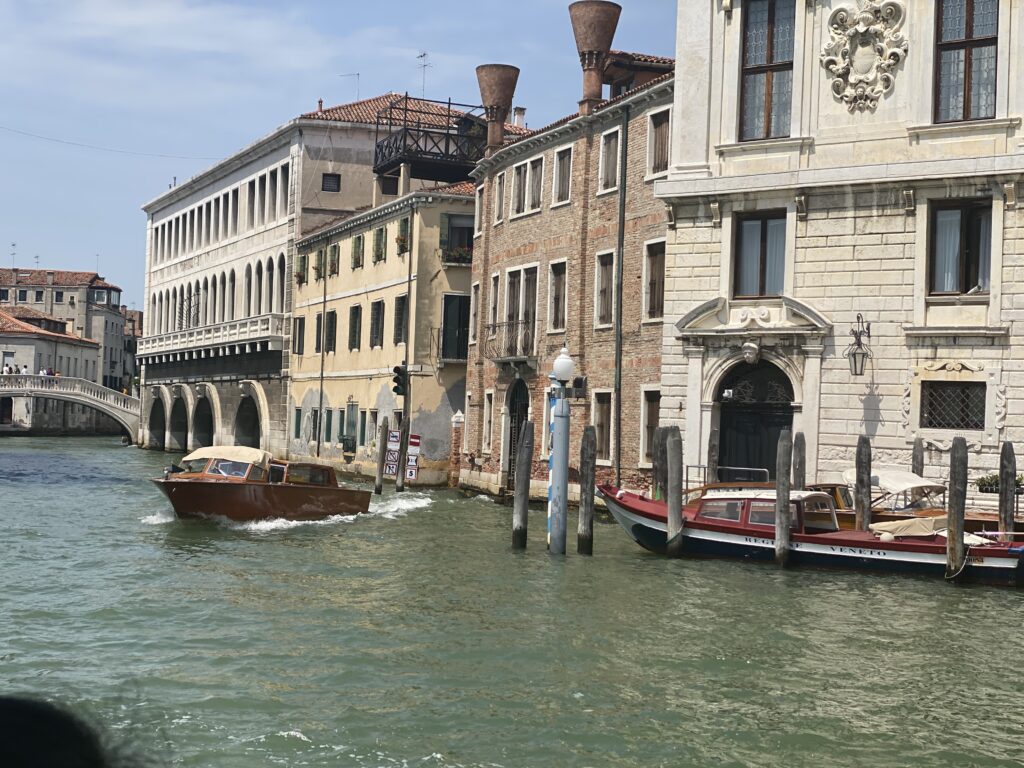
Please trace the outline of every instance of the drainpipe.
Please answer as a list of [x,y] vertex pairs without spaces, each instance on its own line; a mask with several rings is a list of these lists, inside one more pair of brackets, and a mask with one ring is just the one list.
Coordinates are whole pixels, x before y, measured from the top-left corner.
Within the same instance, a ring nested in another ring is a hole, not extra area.
[[322,426],[324,422],[323,406],[324,396],[324,378],[326,347],[326,329],[327,315],[326,310],[328,263],[329,253],[325,248],[321,271],[321,277],[323,284],[321,311],[320,348],[319,397],[317,417],[318,418],[317,431],[316,458],[320,458],[322,439]]
[[629,131],[630,107],[627,103],[623,110],[620,134],[620,163],[619,172],[617,254],[615,276],[616,295],[615,306],[615,347],[614,406],[615,440],[614,462],[616,487],[621,487],[621,459],[622,433],[621,402],[623,340],[622,317],[624,254],[624,236],[627,176],[626,178]]

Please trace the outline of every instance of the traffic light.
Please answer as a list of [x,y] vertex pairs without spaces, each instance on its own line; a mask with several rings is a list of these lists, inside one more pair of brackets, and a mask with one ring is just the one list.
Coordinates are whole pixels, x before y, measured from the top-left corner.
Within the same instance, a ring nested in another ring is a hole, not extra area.
[[408,387],[408,373],[406,365],[396,365],[393,369],[393,385],[392,390],[395,395],[404,397],[407,393]]

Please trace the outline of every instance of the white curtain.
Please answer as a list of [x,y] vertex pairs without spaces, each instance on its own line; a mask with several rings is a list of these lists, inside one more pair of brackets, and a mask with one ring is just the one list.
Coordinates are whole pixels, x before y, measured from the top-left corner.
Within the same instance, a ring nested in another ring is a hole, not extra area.
[[784,280],[786,236],[786,219],[772,219],[767,222],[766,264],[765,273],[765,295],[779,295],[783,294]]
[[741,296],[756,296],[760,294],[759,278],[760,268],[760,240],[761,220],[750,220],[741,222],[741,231],[739,255],[737,266],[736,295]]
[[932,291],[936,293],[960,292],[958,275],[960,251],[961,215],[960,210],[941,210],[936,212],[933,272],[932,279]]
[[978,276],[977,285],[981,291],[989,291],[990,286],[992,229],[991,212],[986,211],[979,216],[978,267]]

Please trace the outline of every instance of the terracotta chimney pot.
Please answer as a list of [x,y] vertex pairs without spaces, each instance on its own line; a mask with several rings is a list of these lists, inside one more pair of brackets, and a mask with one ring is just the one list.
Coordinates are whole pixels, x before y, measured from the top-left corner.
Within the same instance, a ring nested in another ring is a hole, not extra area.
[[568,7],[584,77],[583,84],[583,97],[580,103],[580,114],[591,114],[595,106],[602,100],[603,70],[606,58],[612,43],[622,8],[616,3],[605,0],[579,0]]
[[476,72],[487,123],[487,157],[501,147],[504,141],[505,124],[510,110],[520,70],[515,66],[499,64],[485,64],[477,67]]

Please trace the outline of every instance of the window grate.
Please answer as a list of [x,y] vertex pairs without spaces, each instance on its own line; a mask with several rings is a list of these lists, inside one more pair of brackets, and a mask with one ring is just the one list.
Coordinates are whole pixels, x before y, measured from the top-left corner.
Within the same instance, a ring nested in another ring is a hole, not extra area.
[[985,410],[986,384],[982,382],[922,382],[921,426],[925,428],[961,430],[983,430],[985,426]]

